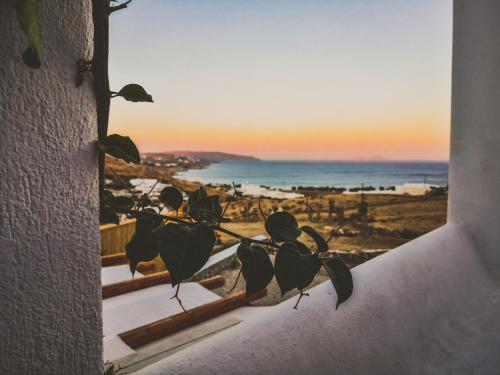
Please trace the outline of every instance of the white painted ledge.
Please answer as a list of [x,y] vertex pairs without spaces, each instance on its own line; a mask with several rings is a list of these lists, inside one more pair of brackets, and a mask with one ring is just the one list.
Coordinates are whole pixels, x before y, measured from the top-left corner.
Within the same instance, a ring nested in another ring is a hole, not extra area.
[[101,282],[103,286],[115,283],[129,280],[133,280],[134,278],[138,278],[143,277],[143,274],[137,271],[132,275],[130,268],[128,264],[123,265],[104,267],[101,268]]
[[[170,298],[175,294],[175,290],[171,284],[162,284],[109,298],[103,300],[103,332],[105,336],[110,336],[119,334],[138,327],[183,312],[177,300]],[[190,309],[220,299],[218,295],[206,289],[198,283],[182,283],[180,290],[180,294],[183,304],[186,309]]]
[[291,374],[444,374],[497,374],[500,367],[500,301],[500,283],[488,273],[470,239],[461,225],[447,225],[357,267],[353,271],[355,289],[352,298],[335,311],[336,294],[330,283],[324,283],[312,289],[310,297],[302,301],[298,311],[291,309],[296,300],[290,300],[273,307],[257,309],[239,324],[142,370],[138,374]]
[[[182,312],[178,302],[169,298],[175,294],[175,289],[169,284],[163,284],[109,298],[103,300],[103,323],[104,361],[113,361],[136,352],[122,341],[118,335],[127,331]],[[181,287],[181,298],[185,308],[190,309],[220,299],[220,297],[197,283],[183,283]]]

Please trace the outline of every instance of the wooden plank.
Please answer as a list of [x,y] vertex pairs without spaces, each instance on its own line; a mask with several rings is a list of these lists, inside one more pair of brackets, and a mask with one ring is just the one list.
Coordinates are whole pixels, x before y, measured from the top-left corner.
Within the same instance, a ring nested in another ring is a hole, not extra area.
[[106,267],[120,265],[127,264],[128,260],[125,253],[118,253],[116,254],[101,256],[101,263],[102,267]]
[[[128,280],[102,286],[102,298],[104,299],[120,295],[154,286],[165,283],[169,283],[171,279],[168,271],[163,271],[132,280]],[[199,284],[208,289],[213,289],[224,285],[225,281],[224,277],[219,275],[199,281]]]
[[170,273],[167,271],[163,271],[136,279],[123,281],[103,286],[102,289],[102,298],[104,299],[127,293],[138,290],[161,284],[170,282]]
[[137,265],[136,270],[143,274],[151,273],[151,272],[155,271],[156,265],[155,261],[151,261],[147,262],[141,262]]
[[[116,254],[108,255],[101,257],[101,263],[102,267],[107,267],[121,265],[128,264],[128,260],[125,253],[120,253]],[[136,268],[138,272],[145,273],[149,273],[155,270],[156,266],[155,261],[151,261],[149,262],[140,262]]]
[[222,275],[217,275],[212,277],[201,280],[198,283],[207,289],[214,289],[223,286],[225,283],[225,279]]
[[265,289],[246,298],[244,292],[238,292],[210,303],[191,309],[186,312],[180,313],[134,329],[124,332],[119,335],[122,340],[129,346],[134,349],[199,323],[203,322],[237,308],[246,305],[252,301],[262,298],[267,295],[267,290]]

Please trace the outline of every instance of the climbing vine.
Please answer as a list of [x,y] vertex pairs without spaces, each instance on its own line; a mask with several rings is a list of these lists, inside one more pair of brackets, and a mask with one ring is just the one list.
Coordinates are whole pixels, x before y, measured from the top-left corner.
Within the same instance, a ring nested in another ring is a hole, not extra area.
[[[108,135],[110,99],[119,97],[132,102],[153,102],[152,98],[143,87],[135,83],[126,85],[118,91],[110,91],[108,73],[109,17],[115,11],[126,8],[130,1],[119,3],[115,0],[92,0],[94,28],[94,55],[91,61],[76,61],[77,75],[77,85],[81,85],[87,73],[93,79],[97,108],[100,223],[119,223],[119,213],[137,219],[135,234],[126,246],[126,254],[133,274],[139,262],[150,261],[159,255],[171,275],[172,285],[177,288],[174,296],[183,306],[178,294],[181,282],[190,279],[207,262],[216,242],[215,231],[225,233],[240,240],[237,256],[241,263],[241,274],[246,282],[246,294],[250,295],[264,289],[275,276],[282,295],[296,288],[300,293],[295,309],[303,296],[308,295],[302,291],[309,286],[322,266],[326,270],[337,293],[337,307],[351,296],[353,288],[352,276],[348,267],[340,260],[328,254],[328,243],[335,235],[334,231],[326,241],[313,227],[299,226],[294,216],[287,212],[275,212],[267,217],[263,214],[264,226],[270,239],[265,241],[248,238],[224,228],[223,224],[231,220],[225,214],[230,203],[243,197],[234,187],[234,192],[223,209],[218,195],[209,195],[203,186],[191,192],[183,192],[175,186],[165,186],[157,200],[150,199],[149,194],[134,197],[115,196],[109,191],[104,189],[104,166],[106,154],[129,163],[139,164],[141,160],[139,151],[132,140],[128,137],[115,134]],[[40,68],[42,64],[41,38],[37,18],[39,0],[17,0],[16,9],[21,27],[27,37],[28,47],[22,54],[22,61],[31,68]],[[297,239],[304,233],[311,237],[316,245],[312,250]],[[179,213],[184,201],[184,194],[187,195],[187,209],[181,217]],[[275,263],[271,261],[270,253],[275,253]],[[164,214],[166,208],[175,214]]]

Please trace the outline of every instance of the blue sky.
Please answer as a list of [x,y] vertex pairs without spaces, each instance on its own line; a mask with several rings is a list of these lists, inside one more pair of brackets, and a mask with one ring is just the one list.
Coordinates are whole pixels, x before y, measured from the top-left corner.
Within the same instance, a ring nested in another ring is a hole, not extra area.
[[448,159],[451,65],[451,0],[291,1],[188,1],[134,0],[128,8],[111,15],[110,79],[113,91],[128,83],[141,83],[153,96],[155,104],[131,104],[115,98],[112,105],[110,130],[132,136],[143,151],[156,151],[180,149],[213,150],[251,154],[264,158],[348,159],[354,156],[381,155],[389,159]]

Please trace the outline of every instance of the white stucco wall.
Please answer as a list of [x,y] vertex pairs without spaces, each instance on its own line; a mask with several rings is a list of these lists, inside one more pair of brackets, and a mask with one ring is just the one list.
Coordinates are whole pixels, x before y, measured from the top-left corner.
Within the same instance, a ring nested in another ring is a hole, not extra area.
[[455,0],[454,9],[453,68],[452,91],[452,117],[449,208],[448,217],[449,222],[464,222],[477,244],[486,262],[492,270],[500,274],[500,107],[500,0]]
[[361,265],[353,269],[354,293],[350,299],[335,311],[336,297],[333,286],[328,282],[310,289],[310,296],[302,300],[298,310],[293,309],[296,299],[292,299],[270,308],[259,308],[245,317],[241,323],[142,370],[137,375],[212,374],[346,374],[352,375],[379,374],[498,374],[500,342],[500,285],[486,272],[474,246],[462,225],[448,224],[443,227]]
[[28,45],[15,16],[15,0],[1,0],[0,5],[0,374],[100,374],[102,349],[100,267],[96,155],[93,143],[96,138],[96,112],[92,86],[90,82],[79,88],[75,87],[76,62],[80,58],[90,59],[92,55],[92,17],[90,0],[76,1],[60,0],[40,1],[40,21],[44,62],[41,69],[33,70],[22,64],[21,55]]

